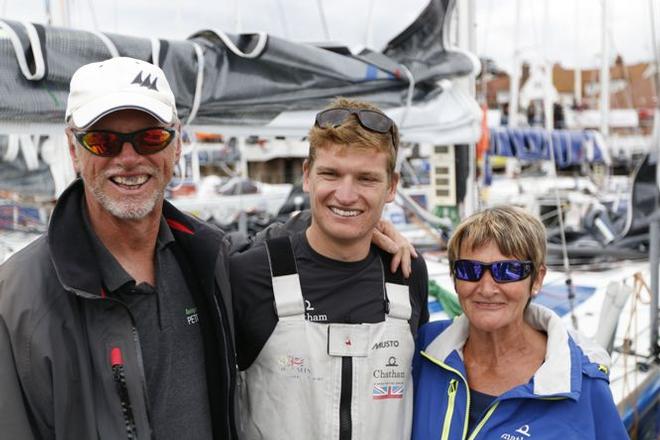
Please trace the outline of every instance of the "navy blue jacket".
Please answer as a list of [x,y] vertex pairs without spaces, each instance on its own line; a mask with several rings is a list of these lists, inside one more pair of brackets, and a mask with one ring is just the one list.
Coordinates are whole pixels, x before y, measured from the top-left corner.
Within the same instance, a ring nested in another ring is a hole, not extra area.
[[469,321],[462,315],[452,321],[440,321],[429,323],[421,329],[418,335],[418,345],[413,363],[414,394],[413,439],[455,440],[462,439],[542,440],[547,439],[614,440],[629,439],[612,398],[605,366],[590,361],[568,333],[560,318],[547,308],[531,304],[526,311],[525,319],[535,327],[546,331],[548,335],[546,360],[528,383],[515,387],[499,396],[481,416],[473,432],[467,433],[470,395],[466,372],[462,357],[462,350],[468,335]]

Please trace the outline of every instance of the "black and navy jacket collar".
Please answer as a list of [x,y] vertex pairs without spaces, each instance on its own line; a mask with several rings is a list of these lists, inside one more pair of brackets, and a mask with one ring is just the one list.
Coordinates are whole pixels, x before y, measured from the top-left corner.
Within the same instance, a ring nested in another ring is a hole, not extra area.
[[[48,243],[54,267],[60,282],[66,289],[84,297],[97,296],[104,296],[102,281],[102,273],[97,260],[94,246],[87,231],[82,214],[84,203],[84,185],[79,178],[65,190],[59,198],[52,215],[48,232]],[[204,290],[214,288],[215,265],[224,240],[223,234],[218,230],[184,214],[165,200],[163,208],[163,217],[171,232],[171,237],[162,236],[166,243],[170,237],[180,246],[187,257],[191,259],[191,267],[195,269],[195,274]]]

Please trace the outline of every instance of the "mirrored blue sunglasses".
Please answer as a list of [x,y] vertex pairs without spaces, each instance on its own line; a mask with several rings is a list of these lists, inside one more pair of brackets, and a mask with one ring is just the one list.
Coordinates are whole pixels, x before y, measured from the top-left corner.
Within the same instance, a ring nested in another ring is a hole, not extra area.
[[534,265],[531,261],[509,260],[505,260],[486,263],[474,260],[459,259],[454,262],[452,266],[452,272],[456,279],[464,281],[474,282],[479,281],[487,270],[489,270],[494,281],[498,283],[507,283],[520,281],[530,276]]

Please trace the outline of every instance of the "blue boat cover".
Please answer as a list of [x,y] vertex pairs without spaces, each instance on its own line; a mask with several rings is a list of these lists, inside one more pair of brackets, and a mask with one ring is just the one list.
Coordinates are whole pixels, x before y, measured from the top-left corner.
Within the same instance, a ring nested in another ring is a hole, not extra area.
[[515,157],[522,161],[529,162],[544,160],[551,160],[551,148],[554,153],[557,169],[563,169],[586,162],[592,163],[604,161],[603,146],[600,139],[593,131],[585,130],[555,130],[549,131],[538,128],[518,128],[498,127],[491,129],[489,149],[487,155],[510,157]]

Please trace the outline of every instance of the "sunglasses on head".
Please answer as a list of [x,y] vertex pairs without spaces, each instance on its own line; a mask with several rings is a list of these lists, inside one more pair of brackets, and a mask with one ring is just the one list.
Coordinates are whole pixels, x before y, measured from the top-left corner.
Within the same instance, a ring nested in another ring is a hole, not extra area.
[[533,266],[532,261],[508,260],[497,261],[490,263],[485,263],[478,261],[461,259],[455,261],[452,266],[452,272],[456,279],[464,281],[476,282],[480,280],[484,274],[486,270],[489,270],[494,281],[498,283],[506,283],[519,281],[525,279],[531,274]]
[[175,130],[170,128],[160,127],[155,127],[144,129],[129,133],[123,133],[107,130],[94,130],[74,132],[74,135],[80,144],[91,153],[98,156],[107,157],[111,157],[119,155],[122,149],[123,145],[127,142],[131,144],[136,152],[141,155],[147,155],[154,154],[166,148],[175,136]]
[[316,115],[315,124],[319,127],[324,129],[329,128],[335,128],[341,126],[351,115],[355,115],[362,126],[371,131],[384,134],[390,132],[392,139],[392,144],[396,151],[397,145],[395,140],[394,127],[394,122],[387,116],[379,112],[366,109],[333,108],[322,111]]

